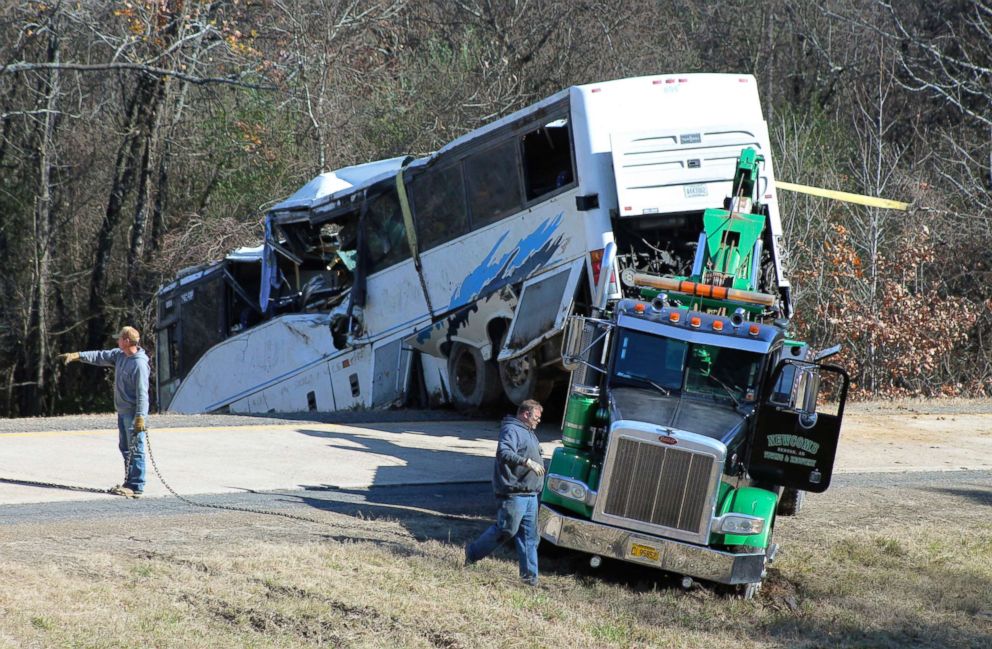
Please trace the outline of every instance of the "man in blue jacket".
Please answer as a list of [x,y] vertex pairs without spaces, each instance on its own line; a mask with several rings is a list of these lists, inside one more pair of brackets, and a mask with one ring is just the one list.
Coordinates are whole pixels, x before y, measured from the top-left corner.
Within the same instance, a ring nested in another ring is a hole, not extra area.
[[109,489],[110,493],[136,499],[143,493],[145,482],[145,419],[148,415],[149,405],[148,391],[150,370],[148,356],[139,345],[140,337],[138,330],[126,325],[119,334],[117,349],[75,352],[60,354],[57,358],[67,365],[77,360],[94,365],[115,368],[114,397],[119,433],[119,449],[124,459],[125,473],[124,483]]
[[541,419],[543,408],[536,400],[526,400],[520,404],[516,416],[505,416],[501,424],[493,476],[494,493],[499,503],[496,522],[474,541],[465,547],[465,564],[469,565],[484,558],[505,542],[514,539],[519,560],[520,577],[529,585],[536,586],[538,579],[538,496],[542,489],[545,471],[538,439],[534,431]]

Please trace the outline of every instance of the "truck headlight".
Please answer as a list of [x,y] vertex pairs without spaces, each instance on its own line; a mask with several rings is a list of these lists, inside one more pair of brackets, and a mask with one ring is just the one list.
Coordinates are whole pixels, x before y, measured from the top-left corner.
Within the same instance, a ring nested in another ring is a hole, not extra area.
[[564,478],[560,476],[551,475],[548,480],[547,486],[549,490],[560,496],[589,504],[593,503],[589,501],[594,501],[596,493],[588,489],[586,485],[575,480]]
[[719,517],[714,520],[714,530],[719,533],[725,534],[742,535],[753,535],[762,533],[764,526],[765,520],[760,517],[745,514],[731,513]]

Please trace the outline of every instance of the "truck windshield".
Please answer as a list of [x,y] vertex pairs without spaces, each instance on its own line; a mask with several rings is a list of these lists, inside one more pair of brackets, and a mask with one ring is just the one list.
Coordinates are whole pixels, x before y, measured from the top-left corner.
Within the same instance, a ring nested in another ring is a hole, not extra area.
[[666,390],[679,390],[682,386],[683,371],[688,345],[681,341],[626,329],[622,329],[619,334],[614,377],[626,383],[655,384]]
[[694,344],[622,328],[618,336],[616,357],[612,380],[616,384],[651,386],[664,392],[678,390],[732,400],[735,404],[755,400],[763,356],[757,353],[708,345]]
[[685,391],[729,397],[737,404],[743,401],[754,401],[757,392],[762,360],[762,355],[737,349],[705,345],[690,345],[685,385]]

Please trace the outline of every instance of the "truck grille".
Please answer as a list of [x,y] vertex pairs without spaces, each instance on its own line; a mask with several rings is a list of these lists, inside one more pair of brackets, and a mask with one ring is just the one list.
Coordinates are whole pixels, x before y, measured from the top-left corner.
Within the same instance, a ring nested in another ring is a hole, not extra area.
[[709,482],[714,462],[712,456],[622,437],[617,442],[611,478],[603,510],[605,514],[693,533],[702,533],[703,512],[709,507]]

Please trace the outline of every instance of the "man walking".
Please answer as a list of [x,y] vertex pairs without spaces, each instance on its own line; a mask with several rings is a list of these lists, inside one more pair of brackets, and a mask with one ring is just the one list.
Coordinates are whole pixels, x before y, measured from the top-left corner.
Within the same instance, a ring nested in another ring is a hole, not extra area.
[[538,439],[534,431],[541,419],[543,408],[536,400],[526,400],[520,404],[516,416],[506,416],[501,423],[493,477],[494,492],[499,504],[496,522],[474,541],[465,547],[465,565],[469,565],[486,557],[499,546],[512,538],[515,542],[518,556],[520,577],[529,585],[536,586],[538,579],[538,496],[543,486],[544,467]]
[[145,419],[148,415],[149,402],[148,393],[150,368],[147,355],[139,345],[140,337],[138,330],[133,327],[126,326],[121,329],[117,343],[118,349],[75,352],[60,354],[57,358],[67,365],[77,360],[94,365],[115,368],[114,399],[119,431],[119,449],[124,459],[125,477],[123,484],[111,488],[109,493],[137,499],[143,493],[145,482]]

